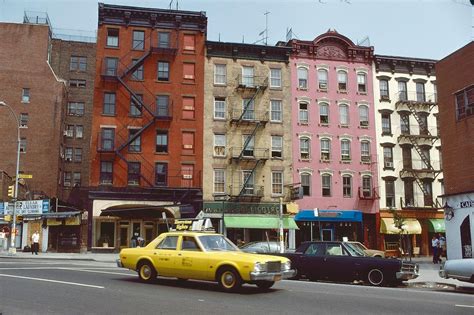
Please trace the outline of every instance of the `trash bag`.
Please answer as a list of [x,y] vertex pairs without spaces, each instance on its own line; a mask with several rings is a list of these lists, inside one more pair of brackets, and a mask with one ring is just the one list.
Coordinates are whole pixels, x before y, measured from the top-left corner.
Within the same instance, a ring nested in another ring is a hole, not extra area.
[[31,247],[29,245],[25,245],[27,246],[25,246],[24,245],[23,252],[31,252]]

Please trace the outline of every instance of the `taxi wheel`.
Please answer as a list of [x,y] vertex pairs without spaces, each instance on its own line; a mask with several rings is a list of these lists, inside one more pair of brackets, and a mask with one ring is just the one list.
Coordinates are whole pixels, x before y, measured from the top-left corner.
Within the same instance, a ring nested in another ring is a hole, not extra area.
[[231,291],[235,291],[241,287],[242,283],[242,281],[239,274],[238,273],[235,269],[230,267],[226,267],[226,268],[221,269],[218,274],[218,278],[217,279],[220,287],[226,291],[230,292]]
[[275,281],[257,281],[256,284],[259,289],[266,290],[270,289],[273,285],[274,285]]
[[140,263],[138,267],[138,273],[139,279],[143,282],[150,282],[154,280],[157,276],[156,270],[154,268],[150,262],[145,261],[145,262]]
[[375,268],[369,271],[367,275],[367,281],[370,285],[375,286],[381,286],[385,284],[385,280],[383,272],[379,269]]

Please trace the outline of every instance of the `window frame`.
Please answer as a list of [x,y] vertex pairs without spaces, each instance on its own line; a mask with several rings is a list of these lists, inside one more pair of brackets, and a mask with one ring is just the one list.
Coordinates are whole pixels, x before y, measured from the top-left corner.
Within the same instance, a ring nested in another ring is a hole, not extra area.
[[301,185],[303,189],[303,196],[311,196],[311,186],[312,174],[308,172],[304,172],[300,173],[300,179]]
[[[319,121],[321,125],[329,125],[330,121],[330,111],[329,104],[325,102],[322,102],[318,104],[319,106]],[[325,114],[324,112],[325,110]]]
[[282,100],[271,99],[270,102],[270,121],[273,122],[282,122],[282,121],[283,111],[282,113],[283,104]]
[[160,60],[157,63],[157,81],[164,82],[169,82],[170,80],[170,64],[168,61]]
[[[271,158],[283,159],[283,136],[277,135],[272,135],[271,138]],[[278,142],[279,140],[279,144]]]
[[[352,198],[353,194],[353,176],[351,175],[346,174],[342,176],[343,197],[344,198]],[[350,181],[348,182],[347,183],[347,178]]]
[[308,137],[300,137],[299,141],[299,145],[300,159],[303,160],[307,161],[311,159],[311,139]]
[[283,195],[283,172],[281,171],[272,171],[271,174],[272,188],[272,192],[271,190],[272,195]]
[[[154,185],[157,187],[167,187],[168,185],[168,163],[160,162],[155,162],[155,171],[154,169],[155,180]],[[159,172],[157,171],[159,170],[158,166],[163,167],[163,171]],[[159,178],[164,178],[164,180],[162,181],[158,181]]]
[[357,75],[357,83],[358,89],[357,87],[358,93],[365,94],[367,93],[367,74],[364,72],[358,72]]
[[[344,70],[338,70],[337,73],[338,91],[341,92],[346,93],[348,90],[348,72]],[[343,79],[345,80],[342,80]]]
[[[331,197],[332,195],[332,175],[330,174],[325,173],[321,175],[321,186],[322,192],[321,190],[322,196],[323,197]],[[327,179],[329,180],[324,180]]]
[[[368,128],[370,124],[370,119],[369,106],[364,104],[365,105],[359,105],[358,109],[359,115],[359,127],[362,128]],[[366,120],[363,120],[363,118],[366,118]]]
[[[321,68],[317,70],[318,80],[318,89],[323,91],[327,91],[329,86],[329,73],[327,69]],[[324,72],[324,74],[325,80],[322,75]]]
[[[309,103],[307,102],[299,102],[298,111],[298,120],[299,124],[303,124],[305,125],[309,124]],[[307,109],[302,109],[302,105],[307,107],[305,108]],[[306,118],[306,120],[302,120],[305,118]],[[302,116],[306,116],[302,118]]]
[[[225,169],[221,168],[217,168],[213,170],[213,193],[216,194],[225,194],[226,192],[226,178]],[[219,188],[222,187],[220,191]]]
[[226,151],[226,147],[227,143],[226,134],[218,133],[219,134],[214,134],[213,143],[213,155],[216,157],[225,157],[227,152]]
[[[214,100],[214,110],[213,115],[215,120],[226,120],[226,98],[221,98],[215,97]],[[222,106],[222,110],[218,110],[218,104],[221,104]],[[220,114],[222,114],[222,118],[221,116]],[[218,113],[219,115],[219,116],[217,115]]]
[[[214,64],[214,85],[220,85],[225,86],[227,83],[227,65],[225,64]],[[219,73],[218,69],[223,69],[223,73]]]
[[[156,131],[155,142],[155,153],[164,154],[168,154],[169,152],[169,135],[167,130],[158,130]],[[159,150],[159,148],[161,148],[164,150]],[[163,142],[166,142],[166,144],[163,144]],[[162,141],[164,139],[167,141]],[[160,144],[159,142],[160,139]]]
[[[106,47],[109,48],[117,48],[119,47],[119,43],[120,29],[118,28],[107,28],[106,39]],[[116,31],[116,35],[110,33],[115,33]]]
[[348,139],[342,139],[340,140],[341,152],[341,160],[344,161],[351,161],[351,141]]
[[[145,31],[141,30],[133,30],[132,33],[132,50],[138,50],[143,51],[145,48]],[[142,39],[138,38],[137,40],[136,35],[137,34],[142,34]]]
[[[270,68],[269,74],[270,80],[270,88],[281,88],[282,86],[282,73],[281,68]],[[277,74],[276,76],[274,75]],[[276,70],[276,74],[275,72]]]
[[297,75],[298,85],[298,89],[305,90],[309,89],[308,88],[308,76],[309,72],[308,68],[299,66],[301,67],[297,67]]

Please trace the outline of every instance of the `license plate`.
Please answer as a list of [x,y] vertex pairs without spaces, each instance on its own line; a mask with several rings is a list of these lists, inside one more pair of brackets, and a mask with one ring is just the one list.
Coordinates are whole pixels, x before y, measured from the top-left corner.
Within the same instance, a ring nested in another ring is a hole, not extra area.
[[282,279],[281,275],[275,275],[274,277],[274,281],[280,281]]

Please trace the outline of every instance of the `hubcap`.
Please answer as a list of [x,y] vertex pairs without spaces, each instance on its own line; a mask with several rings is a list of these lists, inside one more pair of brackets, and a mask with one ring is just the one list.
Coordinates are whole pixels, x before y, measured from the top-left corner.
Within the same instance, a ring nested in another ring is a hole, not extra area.
[[147,279],[149,279],[151,275],[151,270],[149,266],[147,265],[143,265],[141,269],[141,272],[142,278]]
[[374,269],[376,270],[371,270],[369,273],[369,279],[370,283],[374,285],[378,285],[382,283],[383,279],[383,275],[381,271]]
[[230,272],[225,272],[222,276],[223,284],[227,287],[232,287],[234,285],[235,281],[234,275]]

